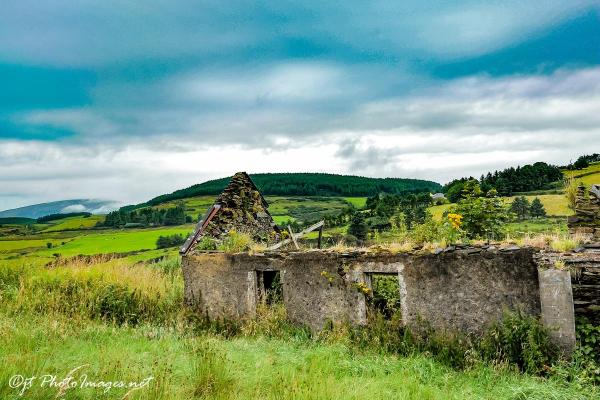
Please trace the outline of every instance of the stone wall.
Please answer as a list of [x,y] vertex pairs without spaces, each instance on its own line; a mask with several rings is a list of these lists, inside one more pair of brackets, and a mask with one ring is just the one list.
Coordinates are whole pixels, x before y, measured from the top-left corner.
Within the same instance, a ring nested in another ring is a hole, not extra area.
[[536,256],[536,262],[543,268],[550,269],[559,266],[570,273],[575,317],[584,317],[596,324],[600,324],[600,244],[588,244],[576,250],[576,252],[563,254],[561,253],[542,253]]
[[592,237],[596,239],[600,239],[600,185],[592,185],[591,190],[588,191],[584,186],[579,186],[577,190],[575,209],[575,215],[568,218],[568,224],[571,234],[581,234]]
[[340,253],[324,251],[254,254],[193,253],[183,257],[186,302],[212,318],[236,318],[254,315],[258,299],[257,271],[280,271],[283,290],[283,301],[291,321],[319,330],[329,321],[366,324],[366,300],[361,288],[369,284],[369,273],[386,273],[398,275],[403,323],[409,326],[417,326],[422,321],[426,321],[437,330],[458,331],[469,334],[479,334],[493,321],[501,317],[503,310],[519,308],[530,314],[539,315],[540,309],[537,269],[532,250],[514,248],[501,251],[493,247],[484,247],[441,252],[440,254],[401,254],[352,252]]

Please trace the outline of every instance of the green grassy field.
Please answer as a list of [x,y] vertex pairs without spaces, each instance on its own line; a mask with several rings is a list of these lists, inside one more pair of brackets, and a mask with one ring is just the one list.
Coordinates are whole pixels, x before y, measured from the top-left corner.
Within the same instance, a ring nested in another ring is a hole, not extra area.
[[577,181],[582,183],[585,185],[600,184],[600,163],[593,163],[589,167],[582,170],[576,171],[566,171],[563,173],[567,176],[573,176]]
[[[158,257],[165,251],[156,249],[156,241],[158,237],[176,234],[189,235],[193,229],[193,224],[176,227],[166,227],[142,229],[58,232],[45,232],[40,234],[24,237],[8,237],[0,238],[0,262],[14,264],[29,262],[36,264],[43,264],[55,259],[57,254],[63,257],[71,257],[79,255],[88,255],[138,252],[136,259],[141,260]],[[52,247],[48,248],[46,243],[51,243]]]
[[[402,357],[354,353],[343,345],[311,344],[304,341],[261,338],[237,338],[228,340],[208,335],[194,336],[150,326],[135,328],[117,328],[94,322],[73,322],[65,318],[35,317],[26,316],[12,317],[0,313],[0,397],[4,399],[50,399],[58,393],[58,389],[35,385],[21,397],[6,384],[12,375],[37,376],[48,373],[63,378],[73,369],[82,366],[71,376],[80,383],[85,373],[90,381],[114,381],[137,382],[150,378],[148,386],[130,393],[129,399],[319,399],[433,399],[563,399],[588,398],[578,389],[557,381],[540,379],[481,366],[467,372],[457,372],[424,356]],[[65,399],[121,399],[128,393],[128,389],[114,388],[106,391],[89,387],[84,389],[76,388],[66,391]]]
[[[98,215],[93,215],[88,217],[72,217],[59,220],[46,224],[38,224],[37,227],[41,229],[42,232],[56,232],[68,230],[78,230],[89,229],[94,227],[100,222],[104,221],[104,216]],[[44,229],[45,225],[48,227]]]

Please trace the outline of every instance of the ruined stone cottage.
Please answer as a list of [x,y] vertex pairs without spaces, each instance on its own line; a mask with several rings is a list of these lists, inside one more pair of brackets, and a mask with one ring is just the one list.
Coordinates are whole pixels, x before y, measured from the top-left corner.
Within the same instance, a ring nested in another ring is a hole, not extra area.
[[[402,322],[405,326],[418,328],[424,321],[435,330],[477,335],[483,333],[493,322],[501,318],[504,310],[520,310],[527,314],[541,317],[555,342],[568,353],[575,347],[575,316],[585,317],[592,321],[600,321],[600,244],[590,244],[569,254],[548,253],[538,249],[488,245],[476,247],[455,245],[435,252],[394,253],[383,251],[267,251],[260,253],[183,252],[182,265],[184,277],[186,303],[211,319],[239,319],[255,315],[259,304],[267,301],[275,289],[291,321],[318,330],[331,323],[368,324],[369,305],[374,289],[373,281],[382,275],[396,281]],[[220,212],[221,208],[209,210],[208,217],[198,225],[197,231],[220,235],[236,223],[249,223],[261,232],[275,230],[262,198],[245,173],[237,175],[215,205],[228,211],[216,219],[209,213]],[[599,188],[595,185],[585,203],[579,202],[576,222],[588,232],[597,234]],[[240,213],[237,209],[244,202],[238,194],[244,190],[251,212]]]
[[575,212],[574,216],[569,217],[568,221],[569,229],[572,234],[581,234],[587,236],[592,236],[596,239],[600,239],[600,184],[591,185],[591,189],[587,191],[586,187],[582,185],[578,187],[576,197]]
[[[254,315],[258,305],[266,300],[274,282],[279,285],[279,295],[291,321],[319,331],[329,322],[360,325],[368,323],[370,292],[373,288],[372,280],[382,274],[397,279],[402,323],[409,327],[417,327],[424,321],[436,330],[478,335],[486,330],[490,324],[502,317],[503,311],[519,309],[530,315],[541,316],[555,342],[568,352],[575,347],[575,316],[583,316],[593,321],[600,321],[600,245],[591,245],[570,254],[551,254],[529,248],[484,246],[480,247],[450,247],[436,254],[420,253],[395,254],[383,252],[352,251],[343,253],[323,250],[229,254],[214,252],[193,252],[182,257],[186,303],[211,319],[238,319]],[[557,269],[557,261],[565,266]]]
[[197,224],[194,230],[180,250],[180,254],[186,254],[191,251],[198,242],[204,237],[222,240],[227,234],[233,230],[250,234],[256,242],[277,241],[280,231],[268,211],[268,204],[250,177],[246,172],[238,172],[232,178],[228,185],[218,197],[214,204]]

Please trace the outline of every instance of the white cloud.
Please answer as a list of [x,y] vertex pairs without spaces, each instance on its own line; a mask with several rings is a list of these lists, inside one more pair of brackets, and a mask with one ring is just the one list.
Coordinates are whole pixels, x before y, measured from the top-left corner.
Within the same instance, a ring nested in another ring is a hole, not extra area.
[[[443,182],[464,175],[478,175],[487,171],[540,160],[562,164],[579,155],[596,151],[600,148],[600,102],[600,67],[582,70],[560,71],[550,76],[517,76],[505,78],[475,77],[433,86],[417,95],[359,102],[342,110],[316,109],[309,107],[238,107],[231,110],[206,110],[198,114],[193,106],[136,115],[150,133],[127,135],[111,110],[106,116],[101,110],[77,109],[58,111],[40,111],[22,117],[31,122],[68,127],[82,133],[80,139],[66,142],[2,141],[0,147],[0,209],[29,203],[70,198],[96,198],[117,200],[126,203],[138,202],[209,179],[230,175],[242,169],[251,173],[315,171],[376,176],[417,177]],[[305,66],[299,69],[287,67],[261,69],[256,81],[270,82],[282,71],[301,71],[302,78],[280,88],[282,98],[293,92],[304,102],[303,88],[314,92],[314,87],[299,82],[348,76],[344,70]],[[253,78],[249,75],[234,81],[235,90],[227,93],[235,99],[236,93],[260,86],[244,86],[242,81]],[[152,126],[159,126],[161,130],[152,133]]]
[[80,204],[73,204],[75,205],[70,205],[63,208],[60,212],[61,213],[72,213],[83,212],[87,211],[87,209],[84,205]]

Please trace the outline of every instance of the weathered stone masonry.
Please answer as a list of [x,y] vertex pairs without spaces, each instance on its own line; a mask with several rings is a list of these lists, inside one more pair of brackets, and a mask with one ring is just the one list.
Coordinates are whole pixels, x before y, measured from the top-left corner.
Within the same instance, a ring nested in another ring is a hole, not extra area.
[[[600,319],[600,252],[593,245],[570,254],[546,253],[531,249],[515,247],[503,250],[491,247],[467,248],[433,254],[400,254],[359,252],[339,253],[327,251],[287,252],[276,252],[252,255],[247,253],[230,254],[214,252],[193,252],[183,257],[186,303],[213,319],[222,318],[236,319],[254,315],[259,301],[260,285],[259,275],[267,271],[278,271],[281,277],[283,302],[292,321],[319,330],[329,321],[356,324],[366,324],[367,309],[365,295],[360,289],[361,284],[369,285],[371,273],[388,273],[398,276],[403,323],[411,327],[426,321],[436,330],[456,331],[468,334],[481,334],[491,323],[501,317],[503,310],[519,308],[530,315],[541,315],[557,344],[567,351],[572,350],[575,343],[575,315],[584,316],[597,323]],[[555,269],[558,261],[564,263],[565,269]]]
[[589,192],[585,186],[579,186],[577,190],[575,205],[575,215],[568,217],[568,223],[571,234],[579,234],[595,238],[596,240],[600,239],[600,185],[592,185]]
[[296,322],[320,330],[328,320],[361,324],[366,322],[365,296],[358,288],[359,282],[368,282],[369,273],[388,273],[397,275],[400,283],[402,313],[404,322],[408,325],[416,324],[419,319],[427,320],[435,329],[453,330],[468,333],[480,333],[493,321],[501,316],[503,309],[520,308],[531,314],[540,314],[538,271],[531,249],[514,249],[499,251],[492,247],[460,250],[438,254],[401,254],[352,252],[344,254],[322,251],[258,254],[191,253],[183,258],[186,303],[199,308],[211,318],[239,318],[255,314],[258,299],[257,272],[271,270],[280,272],[283,289],[283,301],[290,318]]

